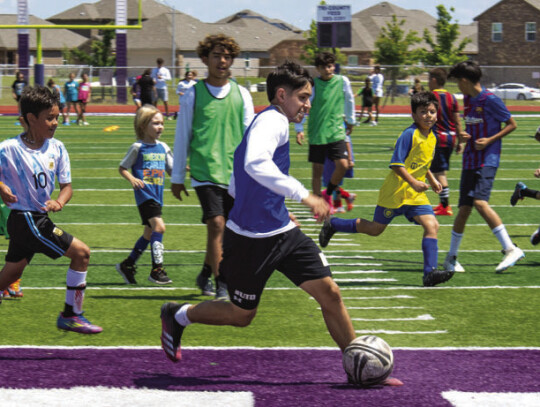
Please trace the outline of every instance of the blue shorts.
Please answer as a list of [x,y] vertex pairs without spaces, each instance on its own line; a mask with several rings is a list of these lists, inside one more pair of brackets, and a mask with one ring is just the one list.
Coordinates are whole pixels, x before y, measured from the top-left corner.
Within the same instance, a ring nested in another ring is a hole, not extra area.
[[473,206],[474,200],[478,200],[489,201],[490,196],[495,176],[497,171],[497,167],[480,167],[482,168],[468,170],[466,169],[462,170],[460,185],[460,191],[459,206]]
[[436,147],[434,156],[433,160],[431,164],[430,171],[433,173],[437,173],[449,170],[450,159],[453,149],[450,145],[449,147]]
[[404,205],[399,208],[395,209],[388,208],[382,207],[377,205],[376,209],[374,214],[373,221],[379,223],[386,225],[390,224],[393,219],[397,216],[403,215],[411,222],[416,223],[414,219],[415,216],[424,215],[431,215],[435,216],[431,205]]

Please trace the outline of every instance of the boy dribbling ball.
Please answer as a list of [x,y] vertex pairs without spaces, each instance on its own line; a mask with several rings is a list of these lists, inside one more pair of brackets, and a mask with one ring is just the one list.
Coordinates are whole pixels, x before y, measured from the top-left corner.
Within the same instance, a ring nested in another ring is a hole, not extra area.
[[[25,268],[31,261],[35,253],[42,253],[54,260],[62,256],[72,259],[66,277],[67,288],[64,311],[57,318],[57,328],[87,334],[98,333],[102,331],[101,327],[91,324],[83,315],[82,307],[86,285],[87,268],[89,263],[90,249],[86,244],[56,226],[48,216],[48,212],[60,212],[72,197],[71,174],[69,156],[62,142],[53,138],[57,127],[59,114],[58,99],[44,86],[27,87],[23,92],[20,100],[21,118],[25,131],[16,137],[0,143],[0,197],[12,209],[8,219],[8,230],[10,237],[9,247],[5,258],[6,262],[0,273],[0,293],[13,282],[20,278]],[[55,178],[59,179],[60,191],[57,199],[50,199],[55,186]]]
[[171,173],[173,161],[172,153],[168,145],[159,140],[164,129],[163,115],[155,106],[146,104],[139,108],[136,114],[134,124],[137,140],[131,147],[120,164],[119,172],[133,187],[136,201],[144,227],[143,235],[137,240],[130,255],[122,262],[116,265],[117,271],[124,279],[127,284],[135,284],[136,262],[149,245],[151,246],[152,268],[148,280],[161,285],[173,283],[167,275],[163,266],[163,235],[165,231],[165,225],[162,218],[163,194],[165,172]]

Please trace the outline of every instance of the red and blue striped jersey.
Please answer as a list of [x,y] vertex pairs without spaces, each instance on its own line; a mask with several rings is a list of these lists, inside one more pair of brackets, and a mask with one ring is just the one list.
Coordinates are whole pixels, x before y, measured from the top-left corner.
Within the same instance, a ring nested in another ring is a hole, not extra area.
[[437,138],[437,148],[448,147],[454,147],[456,140],[456,130],[455,113],[459,113],[459,105],[454,95],[444,89],[435,89],[433,91],[439,103],[439,106],[437,114],[437,122],[433,129],[434,132]]
[[464,101],[464,118],[466,125],[466,131],[471,137],[466,146],[463,155],[463,169],[475,169],[486,166],[491,167],[499,167],[502,142],[500,139],[490,144],[483,150],[477,150],[475,147],[475,141],[481,138],[485,138],[493,136],[501,130],[501,124],[507,122],[512,116],[501,99],[490,92],[484,89],[475,97],[465,96]]

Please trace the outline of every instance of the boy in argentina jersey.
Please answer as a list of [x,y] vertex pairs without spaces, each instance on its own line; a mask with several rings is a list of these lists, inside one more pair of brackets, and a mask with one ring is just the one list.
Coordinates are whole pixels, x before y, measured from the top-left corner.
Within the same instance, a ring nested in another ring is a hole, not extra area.
[[326,247],[335,232],[362,233],[372,236],[377,236],[381,234],[396,216],[403,215],[410,221],[420,225],[425,229],[422,241],[422,249],[424,257],[423,278],[423,286],[432,286],[445,282],[453,276],[453,272],[438,270],[438,231],[439,225],[425,191],[431,186],[434,192],[441,193],[441,185],[429,170],[433,158],[436,142],[436,137],[431,129],[436,122],[437,116],[438,102],[436,96],[430,92],[418,92],[411,97],[411,104],[412,116],[415,123],[403,131],[396,143],[390,165],[391,171],[386,178],[380,190],[373,221],[362,219],[345,219],[333,218],[325,223],[319,235],[319,241],[322,247]]
[[[71,259],[67,274],[67,289],[64,310],[57,318],[57,327],[64,330],[87,334],[98,333],[102,331],[101,327],[91,324],[82,314],[82,309],[90,251],[86,244],[59,228],[52,222],[46,213],[60,211],[72,197],[71,177],[69,157],[63,143],[53,138],[58,122],[59,111],[57,98],[45,87],[35,86],[24,90],[20,101],[21,115],[26,131],[16,137],[0,143],[0,196],[11,210],[8,220],[8,230],[10,237],[9,247],[5,258],[6,262],[0,273],[0,293],[11,283],[20,278],[25,268],[31,261],[35,253],[42,253],[53,259],[65,256]],[[61,191],[56,199],[51,198],[57,176]]]
[[[163,235],[165,231],[165,226],[162,217],[163,196],[165,173],[171,173],[173,161],[171,150],[165,143],[159,140],[164,129],[162,113],[154,106],[146,104],[139,108],[135,117],[134,125],[138,141],[133,144],[120,164],[119,171],[124,178],[129,181],[134,189],[135,198],[144,227],[143,235],[139,237],[130,255],[122,262],[116,265],[117,270],[127,284],[136,284],[135,276],[136,270],[135,264],[149,244],[151,248],[152,268],[148,280],[157,284],[169,284],[173,281],[168,277],[163,266]],[[131,169],[131,174],[127,169]]]
[[466,61],[454,65],[449,72],[449,78],[454,78],[457,82],[459,88],[464,95],[464,117],[466,125],[466,131],[459,134],[460,140],[466,143],[463,155],[463,164],[460,187],[459,211],[455,219],[452,231],[450,248],[445,260],[445,268],[460,272],[466,271],[457,260],[458,250],[462,240],[466,223],[474,207],[486,222],[502,246],[504,257],[495,270],[499,274],[524,257],[524,252],[513,244],[506,229],[499,216],[489,204],[489,200],[496,172],[499,165],[502,145],[502,138],[515,130],[517,126],[515,121],[501,99],[483,88],[480,82],[482,72],[478,64],[472,61]]
[[267,82],[268,97],[272,105],[256,116],[234,154],[234,172],[231,182],[230,191],[235,197],[235,202],[228,221],[224,237],[224,253],[219,272],[226,281],[231,302],[207,301],[195,305],[187,304],[167,303],[162,306],[162,346],[168,358],[176,362],[181,359],[180,343],[183,330],[191,323],[214,325],[248,326],[255,316],[267,280],[276,269],[317,300],[320,305],[329,332],[342,351],[355,337],[355,333],[337,285],[332,278],[326,259],[312,239],[303,234],[285,206],[285,196],[309,207],[322,220],[328,216],[329,208],[323,199],[308,192],[300,182],[288,175],[290,163],[289,152],[289,123],[300,121],[310,106],[309,98],[312,88],[312,80],[307,71],[295,63],[286,62],[268,75]]

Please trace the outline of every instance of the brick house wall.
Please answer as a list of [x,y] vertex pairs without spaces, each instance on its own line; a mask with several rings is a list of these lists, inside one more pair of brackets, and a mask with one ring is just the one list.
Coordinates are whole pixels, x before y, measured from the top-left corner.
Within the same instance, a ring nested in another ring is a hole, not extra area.
[[[478,21],[478,54],[476,58],[481,65],[540,65],[540,10],[523,0],[503,0],[474,19]],[[526,22],[536,22],[536,40],[531,42],[525,40],[525,26]],[[502,23],[502,39],[499,43],[492,41],[492,23]]]

